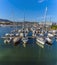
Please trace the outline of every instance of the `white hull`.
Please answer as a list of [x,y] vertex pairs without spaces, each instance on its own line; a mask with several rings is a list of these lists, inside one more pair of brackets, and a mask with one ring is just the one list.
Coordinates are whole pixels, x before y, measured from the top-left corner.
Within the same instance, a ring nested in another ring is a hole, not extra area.
[[22,38],[23,46],[26,47],[26,44],[28,40],[28,38]]
[[44,48],[44,45],[41,44],[37,42],[35,43],[42,48]]
[[46,43],[51,44],[52,44],[52,38],[51,40],[48,36],[46,39]]
[[20,37],[23,37],[24,36],[23,33],[20,33]]
[[48,37],[54,37],[54,35],[50,33],[48,33]]
[[37,42],[41,44],[42,45],[46,44],[45,43],[43,39],[41,38],[37,38],[36,41]]
[[4,40],[5,45],[6,43],[10,43],[10,40]]
[[22,38],[23,43],[27,43],[28,39],[26,38]]
[[4,42],[5,43],[10,43],[11,42],[13,38],[10,37],[9,39],[5,39]]
[[17,37],[13,39],[13,43],[15,43],[19,41],[21,39]]

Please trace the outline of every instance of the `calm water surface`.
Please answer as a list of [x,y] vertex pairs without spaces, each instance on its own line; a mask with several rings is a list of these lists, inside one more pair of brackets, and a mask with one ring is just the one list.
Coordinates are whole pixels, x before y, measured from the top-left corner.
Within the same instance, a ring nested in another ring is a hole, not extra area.
[[[3,39],[0,39],[0,65],[57,65],[57,43],[54,39],[54,42],[52,46],[50,46],[46,44],[45,43],[44,48],[42,48],[36,44],[35,40],[34,39],[30,39],[29,42],[29,44],[28,42],[26,48],[23,47],[22,43],[18,44],[20,45],[14,46],[13,47],[12,43],[6,45],[5,43],[4,45]],[[4,27],[0,27],[0,37],[4,35],[6,32],[10,32],[12,30],[16,28]]]

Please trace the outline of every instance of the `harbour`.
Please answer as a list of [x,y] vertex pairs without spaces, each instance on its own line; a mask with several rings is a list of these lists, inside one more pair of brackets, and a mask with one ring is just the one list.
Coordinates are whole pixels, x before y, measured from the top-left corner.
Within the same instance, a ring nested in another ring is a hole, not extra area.
[[0,65],[57,65],[57,0],[52,0],[54,1],[50,0],[0,0]]
[[[12,43],[9,43],[9,44],[4,44],[4,42],[3,39],[0,38],[0,60],[1,62],[4,62],[0,64],[4,64],[5,63],[5,64],[8,64],[9,63],[9,64],[16,64],[17,63],[17,65],[20,64],[22,65],[22,64],[27,64],[27,63],[30,64],[30,63],[33,64],[34,63],[34,65],[36,64],[36,65],[38,64],[41,65],[43,63],[44,65],[48,64],[48,65],[52,65],[52,64],[54,65],[55,64],[56,65],[57,62],[56,59],[57,59],[57,52],[56,52],[57,51],[57,43],[55,39],[53,39],[54,41],[51,47],[51,45],[45,44],[45,45],[40,45],[38,43],[36,44],[36,40],[34,38],[32,39],[32,38],[29,38],[28,42],[27,42],[26,46],[23,45],[23,42],[20,43],[20,44],[17,45],[17,46],[14,46]],[[10,30],[10,31],[8,31],[8,34],[11,30],[14,30],[12,28],[7,28],[7,27],[4,28],[2,27],[2,28],[0,28],[0,30],[2,29],[2,31],[0,31],[0,37],[1,37],[2,32],[3,32],[4,35],[7,33],[7,29]],[[43,61],[43,59],[45,60]],[[6,58],[6,57],[8,57]],[[41,62],[43,62],[41,63]],[[4,31],[4,32],[3,31]],[[6,32],[5,31],[6,31]],[[25,47],[25,48],[24,48]],[[3,58],[2,57],[3,57]],[[13,63],[14,62],[14,63]],[[46,62],[46,63],[45,63]]]
[[[53,41],[53,39],[54,37],[56,41],[56,37],[55,37],[57,33],[57,31],[53,32],[54,31],[49,32],[48,30],[48,32],[44,30],[39,27],[39,31],[37,28],[36,26],[36,28],[32,27],[33,28],[27,29],[29,28],[23,29],[22,28],[17,30],[13,30],[13,32],[3,34],[5,35],[1,37],[0,38],[4,39],[4,43],[6,44],[7,42],[8,44],[12,42],[14,44],[18,43],[16,44],[18,44],[20,40],[25,44],[25,42],[26,44],[30,37],[31,38],[33,39],[33,38],[37,40],[35,41],[43,45],[47,43],[48,44],[52,45]],[[31,36],[30,34],[31,32]]]

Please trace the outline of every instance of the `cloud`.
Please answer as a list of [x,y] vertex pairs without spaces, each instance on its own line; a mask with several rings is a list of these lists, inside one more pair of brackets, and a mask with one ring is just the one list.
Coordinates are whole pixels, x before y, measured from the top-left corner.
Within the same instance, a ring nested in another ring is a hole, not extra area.
[[38,3],[42,3],[46,0],[38,0]]

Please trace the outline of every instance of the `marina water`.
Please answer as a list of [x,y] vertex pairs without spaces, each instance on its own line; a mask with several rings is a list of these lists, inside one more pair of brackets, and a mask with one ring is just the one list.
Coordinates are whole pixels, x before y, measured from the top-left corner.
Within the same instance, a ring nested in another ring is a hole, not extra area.
[[[37,42],[33,39],[30,39],[28,42],[26,47],[24,48],[22,44],[23,43],[19,43],[17,46],[13,46],[12,43],[8,44],[4,44],[4,43],[3,39],[0,38],[0,64],[3,65],[57,65],[57,43],[55,39],[54,40],[53,44],[51,46],[46,44],[45,43],[44,48],[42,48],[35,43]],[[5,33],[9,33],[16,28],[12,27],[0,27],[0,37],[6,35],[5,34]],[[18,28],[20,28],[19,26]]]

